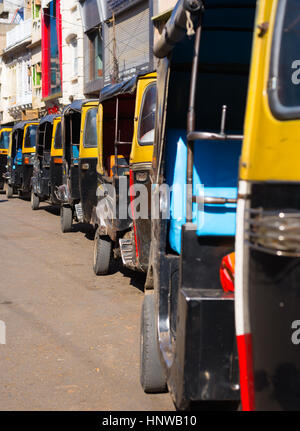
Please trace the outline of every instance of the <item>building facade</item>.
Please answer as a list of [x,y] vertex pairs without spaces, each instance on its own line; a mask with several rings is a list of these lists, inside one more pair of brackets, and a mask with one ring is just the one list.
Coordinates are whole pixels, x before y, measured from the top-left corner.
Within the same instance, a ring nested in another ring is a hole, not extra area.
[[31,115],[32,107],[32,91],[31,68],[31,54],[28,47],[31,43],[31,35],[32,25],[30,9],[30,4],[26,1],[18,8],[12,16],[11,23],[15,24],[13,28],[6,32],[6,42],[1,54],[2,63],[1,80],[1,89],[2,95],[1,99],[2,119],[3,124],[24,119]]
[[50,0],[52,1],[43,0],[41,4],[41,30],[42,38],[41,42],[42,52],[42,100],[45,104],[47,111],[55,113],[61,109],[62,87],[62,30],[61,7],[61,0]]
[[46,113],[61,112],[66,105],[77,99],[99,97],[99,92],[104,86],[113,82],[119,82],[136,74],[154,70],[152,50],[154,33],[152,18],[155,13],[159,15],[162,11],[171,9],[175,1],[139,0],[14,0],[15,6],[5,9],[5,0],[0,11],[0,24],[4,19],[8,26],[6,34],[2,41],[0,68],[0,120],[2,124],[29,118],[39,118]]
[[35,112],[35,118],[38,118],[44,115],[45,111],[45,104],[42,100],[42,63],[41,40],[41,0],[31,0],[31,18],[32,22],[31,37],[31,44],[27,47],[30,51],[31,55],[31,67],[32,89],[32,103],[33,115]]
[[103,0],[80,0],[80,10],[82,18],[83,28],[83,39],[84,61],[83,67],[84,69],[84,94],[88,97],[98,97],[100,89],[103,87],[104,81],[104,57],[103,53],[104,47],[104,24],[108,18],[107,2]]
[[71,101],[84,98],[84,79],[83,50],[83,29],[79,3],[77,0],[61,0],[61,11],[62,17],[67,17],[62,19],[62,105],[68,105]]

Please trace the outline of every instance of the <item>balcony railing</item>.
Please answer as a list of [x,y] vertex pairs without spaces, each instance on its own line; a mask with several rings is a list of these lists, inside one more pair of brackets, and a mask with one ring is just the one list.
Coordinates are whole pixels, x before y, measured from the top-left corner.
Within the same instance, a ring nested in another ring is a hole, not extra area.
[[16,26],[15,28],[11,30],[6,33],[6,50],[18,45],[27,40],[31,38],[31,19],[29,19],[17,25]]

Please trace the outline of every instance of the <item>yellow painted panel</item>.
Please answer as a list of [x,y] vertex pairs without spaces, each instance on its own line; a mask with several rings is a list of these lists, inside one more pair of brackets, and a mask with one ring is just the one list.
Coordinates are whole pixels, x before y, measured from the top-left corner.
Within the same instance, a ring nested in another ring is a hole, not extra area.
[[55,136],[58,125],[61,123],[61,116],[57,117],[55,117],[53,121],[53,126],[51,142],[51,157],[62,157],[63,153],[63,149],[56,149],[54,145],[55,143]]
[[89,102],[82,106],[81,121],[80,137],[79,156],[80,159],[87,158],[97,158],[98,154],[97,146],[96,148],[85,148],[84,145],[84,131],[87,113],[90,109],[98,107],[99,103],[98,101]]
[[157,77],[156,73],[152,73],[147,75],[138,81],[137,90],[135,109],[134,132],[131,152],[130,157],[130,164],[145,163],[151,163],[152,159],[153,151],[153,145],[145,145],[141,146],[138,142],[138,129],[141,106],[144,94],[146,89],[151,83],[155,82]]
[[35,147],[27,148],[24,147],[25,143],[25,139],[27,128],[32,125],[36,125],[40,124],[37,122],[29,122],[31,123],[27,123],[24,127],[23,139],[22,146],[22,152],[23,154],[30,153],[35,153]]
[[[12,128],[4,128],[0,129],[0,137],[2,133],[5,132],[11,132]],[[10,149],[0,149],[0,155],[7,155],[9,150]],[[9,143],[10,141],[10,136],[9,138]]]
[[269,29],[263,37],[259,37],[259,29],[255,30],[255,36],[247,103],[244,135],[245,133],[240,166],[240,179],[254,181],[300,181],[300,120],[281,121],[273,117],[270,109],[267,90],[269,78],[271,51],[278,0],[260,0],[259,5],[257,24],[269,22]]
[[98,140],[97,147],[98,153],[97,172],[102,175],[104,174],[103,159],[103,132],[102,134],[103,128],[103,108],[102,104],[99,104],[98,108],[97,117],[97,128],[98,134],[97,132]]

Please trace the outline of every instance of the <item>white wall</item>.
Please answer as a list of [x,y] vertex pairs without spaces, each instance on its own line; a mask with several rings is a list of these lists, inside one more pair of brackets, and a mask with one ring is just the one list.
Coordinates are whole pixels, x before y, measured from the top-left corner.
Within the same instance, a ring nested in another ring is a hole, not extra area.
[[[70,103],[70,96],[73,96],[74,100],[84,98],[83,89],[84,83],[83,79],[84,75],[83,64],[83,29],[78,0],[62,0],[61,3],[62,25],[62,73],[63,77],[62,88],[63,92],[62,99],[62,103],[66,105],[66,104]],[[77,39],[77,74],[75,73],[73,65],[73,48],[70,39],[74,35]]]

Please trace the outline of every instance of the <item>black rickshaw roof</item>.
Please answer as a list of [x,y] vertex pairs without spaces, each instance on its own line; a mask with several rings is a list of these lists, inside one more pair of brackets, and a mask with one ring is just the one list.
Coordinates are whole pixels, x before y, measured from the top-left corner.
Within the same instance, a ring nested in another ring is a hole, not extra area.
[[[190,12],[190,16],[195,28],[200,24],[199,18],[203,7],[207,9],[211,8],[220,7],[228,5],[228,0],[179,0],[176,4],[171,15],[171,16],[165,25],[161,34],[154,45],[153,50],[155,56],[159,58],[167,57],[171,52],[175,45],[181,41],[187,33],[187,12]],[[255,8],[256,0],[235,0],[236,6],[245,7],[251,7]]]
[[50,114],[45,116],[40,120],[39,125],[43,125],[42,124],[47,122],[53,124],[54,119],[61,116],[61,114]]
[[19,122],[13,126],[12,131],[13,133],[16,130],[22,129],[24,128],[26,124],[36,123],[40,121],[38,119],[36,120],[31,120],[23,121]]
[[138,73],[133,77],[120,83],[112,84],[110,84],[106,86],[102,89],[100,91],[99,99],[100,103],[111,98],[124,94],[133,94],[136,90],[138,79],[146,75],[152,72],[150,71],[146,71],[148,72],[143,71],[143,72]]
[[62,114],[60,115],[65,115],[69,114],[73,112],[81,112],[81,110],[82,106],[89,102],[98,101],[98,99],[79,99],[81,100],[76,100],[70,104],[65,107]]

